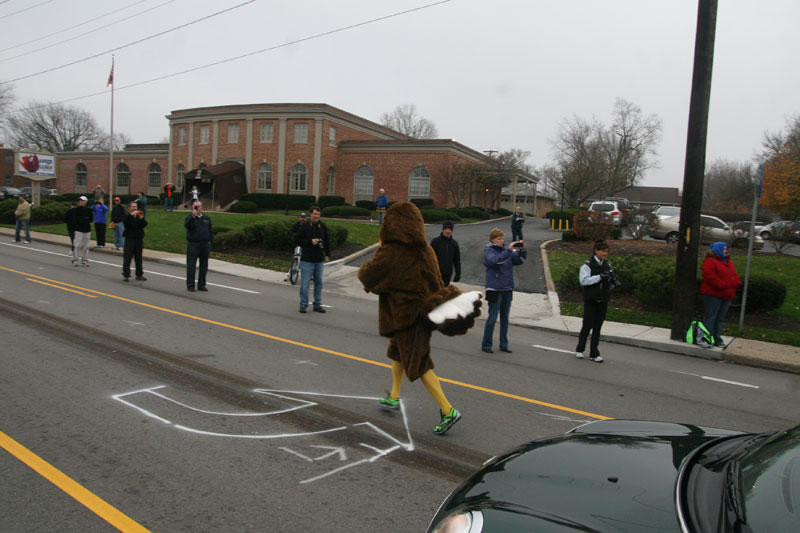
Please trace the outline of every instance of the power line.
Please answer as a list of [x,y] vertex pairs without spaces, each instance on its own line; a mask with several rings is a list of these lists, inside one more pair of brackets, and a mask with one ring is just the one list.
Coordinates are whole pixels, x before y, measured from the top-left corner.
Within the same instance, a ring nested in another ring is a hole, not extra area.
[[[126,9],[133,6],[146,1],[147,0],[138,0],[138,1],[123,7],[104,14],[80,23],[49,34],[26,42],[16,44],[10,47],[4,49],[0,49],[0,52],[3,52],[42,40],[53,36],[79,27],[92,22]],[[27,53],[33,53],[32,51]],[[20,57],[19,55],[14,57]]]
[[[441,0],[429,4],[364,21],[313,35],[270,47],[185,70],[115,88],[115,92],[178,76],[259,54],[271,51],[342,32],[359,27],[364,26],[440,5],[452,0]],[[27,108],[25,109],[34,109],[71,102],[109,93],[108,89],[103,91],[46,104]],[[22,110],[17,110],[10,113],[16,113]]]
[[[4,59],[0,60],[0,63],[17,58],[21,57],[66,43],[96,32],[109,27],[162,7],[175,1],[176,0],[168,0],[166,2],[116,21],[65,40],[34,50]],[[79,60],[50,70],[55,70],[85,60]],[[35,76],[36,74],[25,77]],[[19,79],[23,79],[26,77],[18,78]]]
[[20,10],[6,15],[0,16],[0,19],[3,19],[11,17],[18,14],[38,7],[45,4],[52,2],[54,0],[44,0],[46,1],[40,3]]

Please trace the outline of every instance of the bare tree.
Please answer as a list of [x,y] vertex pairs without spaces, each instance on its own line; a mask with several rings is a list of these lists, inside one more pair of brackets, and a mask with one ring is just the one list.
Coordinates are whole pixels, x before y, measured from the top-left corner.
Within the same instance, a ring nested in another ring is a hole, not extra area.
[[598,195],[603,188],[603,180],[606,170],[606,163],[603,147],[598,133],[603,131],[603,126],[596,121],[588,122],[576,116],[571,119],[566,119],[561,122],[557,136],[551,143],[553,147],[555,159],[556,177],[560,180],[563,191],[565,204],[569,206],[577,206],[594,196]]
[[13,85],[7,83],[3,84],[0,84],[0,127],[4,126],[8,117],[8,112],[13,104],[15,98],[13,89]]
[[438,137],[438,131],[434,123],[425,118],[418,115],[414,104],[405,104],[399,105],[390,113],[384,113],[380,118],[380,123],[384,126],[417,139],[432,139]]
[[749,213],[752,208],[757,176],[753,164],[748,162],[742,163],[732,161],[725,159],[718,159],[710,164],[704,175],[703,202],[703,211],[708,212],[722,212]]
[[530,155],[530,151],[519,149],[510,149],[493,156],[488,157],[489,164],[488,167],[479,172],[476,178],[476,184],[482,187],[486,193],[487,202],[489,206],[493,206],[497,204],[502,194],[502,189],[512,183],[513,177],[515,171],[521,171],[528,172],[531,168],[526,161]]
[[107,144],[108,136],[98,125],[95,119],[89,112],[73,107],[56,104],[51,105],[34,102],[8,118],[9,143],[18,148],[34,147],[53,152],[87,151],[101,149]]
[[[124,133],[114,133],[113,145],[111,147],[116,152],[124,151],[126,145],[131,143],[130,136]],[[106,151],[110,148],[110,140],[108,135],[106,135],[102,143],[97,147],[100,149]]]
[[436,188],[445,193],[450,203],[457,207],[464,207],[465,201],[469,198],[469,194],[476,182],[476,178],[480,173],[483,167],[470,163],[463,162],[461,163],[455,163],[445,170],[432,174],[432,181]]

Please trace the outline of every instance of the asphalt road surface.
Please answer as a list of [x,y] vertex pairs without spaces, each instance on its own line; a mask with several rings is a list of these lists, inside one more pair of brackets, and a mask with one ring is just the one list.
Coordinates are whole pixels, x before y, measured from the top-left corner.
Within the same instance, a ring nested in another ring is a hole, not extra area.
[[[607,417],[657,419],[756,431],[781,428],[797,422],[800,376],[615,345],[603,348],[607,363],[600,365],[572,358],[573,337],[511,326],[512,355],[480,353],[481,321],[464,337],[434,336],[432,353],[446,393],[465,417],[443,437],[430,432],[438,420],[437,407],[419,382],[404,384],[402,411],[382,411],[375,401],[391,383],[385,352],[387,341],[377,335],[377,302],[325,292],[326,313],[297,314],[298,288],[211,273],[208,293],[187,293],[181,267],[145,263],[147,282],[122,283],[119,256],[93,254],[91,268],[71,267],[64,248],[40,243],[21,245],[0,242],[0,384],[3,399],[0,417],[0,531],[360,531],[421,531],[448,492],[487,458],[532,439],[563,433],[578,424]],[[466,226],[456,227],[457,239],[467,235]]]

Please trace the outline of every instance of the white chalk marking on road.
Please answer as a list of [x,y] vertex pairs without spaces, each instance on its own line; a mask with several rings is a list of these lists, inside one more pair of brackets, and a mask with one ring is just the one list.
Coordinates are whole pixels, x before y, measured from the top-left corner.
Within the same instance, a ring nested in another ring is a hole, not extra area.
[[717,378],[686,372],[674,370],[669,370],[670,372],[693,376],[701,379],[723,383],[733,385],[745,387],[750,388],[759,389],[759,386],[750,384]]
[[309,462],[314,462],[314,459],[311,458],[293,450],[289,448],[285,447],[280,447],[278,448],[282,450],[301,458]]
[[347,456],[344,447],[335,447],[319,445],[312,445],[311,447],[323,449],[332,450],[325,454],[314,459],[315,461],[322,460],[335,455],[338,455],[341,462],[347,460]]
[[146,324],[139,322],[137,322],[125,320],[124,322],[125,322],[133,326],[145,326]]
[[285,438],[303,437],[324,434],[339,431],[346,430],[347,426],[344,426],[317,431],[296,433],[276,434],[258,434],[254,435],[230,434],[213,432],[191,428],[178,424],[174,424],[175,428],[192,433],[207,436],[231,438],[254,439],[261,439],[265,440]]
[[570,422],[587,423],[592,422],[592,420],[580,419],[575,419],[565,416],[542,412],[537,412],[537,414],[553,418],[557,420]]
[[548,351],[553,351],[571,354],[575,354],[574,350],[567,350],[551,347],[539,345],[532,345],[532,347],[542,349]]
[[298,360],[300,361],[295,361],[295,364],[307,364],[315,366],[318,366],[318,364],[309,360]]

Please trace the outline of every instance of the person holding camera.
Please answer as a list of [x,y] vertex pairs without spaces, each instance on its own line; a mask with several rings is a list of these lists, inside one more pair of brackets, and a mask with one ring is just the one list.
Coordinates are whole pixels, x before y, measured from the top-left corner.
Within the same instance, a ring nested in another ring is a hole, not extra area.
[[142,210],[140,205],[136,200],[129,203],[129,213],[124,217],[123,222],[124,229],[123,234],[124,238],[123,259],[123,269],[122,273],[124,282],[128,282],[131,273],[130,268],[132,258],[135,263],[135,279],[139,281],[147,281],[144,276],[142,255],[143,251],[144,228],[148,223]]
[[485,287],[486,300],[489,306],[489,311],[485,325],[482,343],[482,352],[493,353],[492,347],[493,333],[498,314],[500,315],[500,332],[499,347],[502,352],[511,353],[507,336],[509,323],[509,316],[514,287],[513,267],[523,264],[527,256],[527,252],[523,241],[513,241],[506,249],[504,238],[504,232],[496,228],[489,233],[489,242],[484,249],[484,264],[486,268]]
[[583,288],[584,308],[583,320],[575,355],[579,359],[583,359],[588,335],[591,330],[591,339],[589,360],[599,363],[604,361],[598,350],[601,328],[605,319],[611,290],[620,284],[607,258],[609,251],[609,246],[605,241],[599,240],[594,243],[592,257],[581,266],[579,273],[579,281]]
[[199,258],[199,271],[197,277],[197,290],[207,292],[206,279],[211,244],[213,240],[213,226],[210,218],[202,212],[202,203],[195,200],[192,204],[192,213],[186,216],[184,224],[186,229],[187,247],[187,272],[186,277],[187,291],[195,292],[195,277],[196,267]]
[[295,244],[301,247],[300,270],[301,279],[300,288],[300,300],[299,313],[305,313],[308,305],[309,286],[313,278],[314,286],[314,292],[313,311],[322,313],[326,312],[322,305],[323,267],[323,263],[330,260],[330,242],[329,235],[326,225],[320,220],[321,214],[319,206],[312,206],[310,212],[310,220],[300,226],[294,237]]

